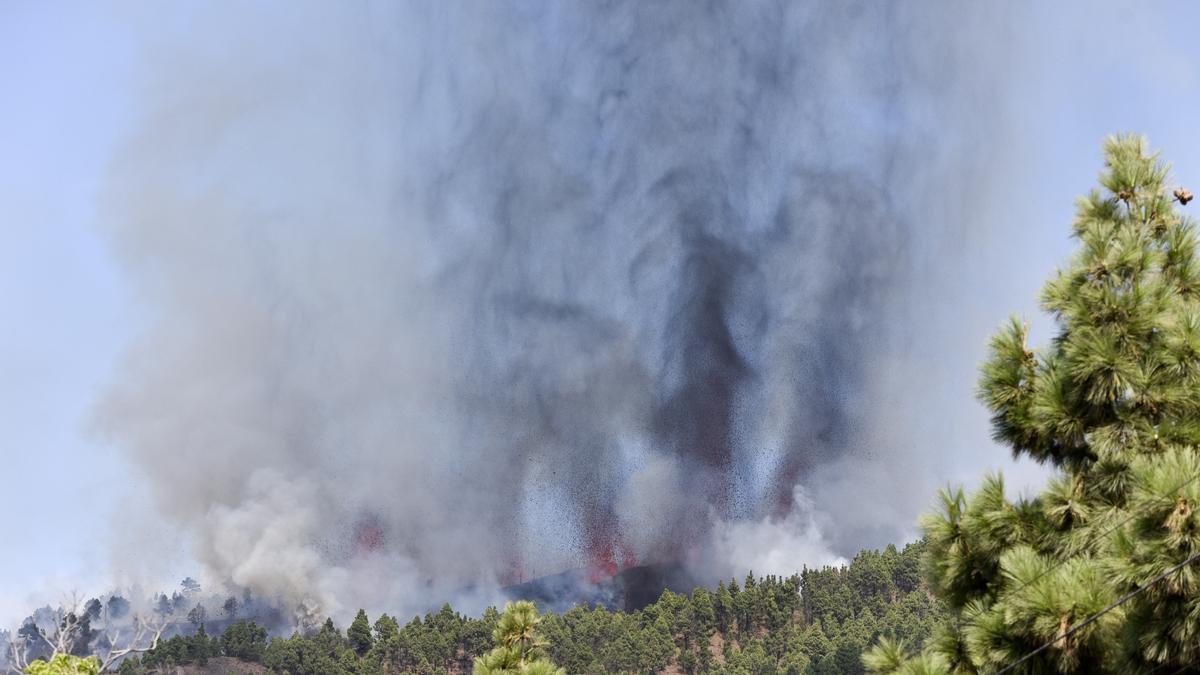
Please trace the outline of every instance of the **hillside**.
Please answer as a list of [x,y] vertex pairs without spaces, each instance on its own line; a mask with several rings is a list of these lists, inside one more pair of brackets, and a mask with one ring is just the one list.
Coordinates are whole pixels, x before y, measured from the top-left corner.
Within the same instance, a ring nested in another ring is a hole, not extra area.
[[[884,635],[921,643],[941,616],[940,608],[919,579],[922,542],[897,550],[863,551],[848,566],[805,571],[792,577],[752,576],[683,594],[664,591],[657,601],[635,611],[613,611],[601,606],[576,606],[562,613],[547,612],[540,626],[552,660],[573,674],[616,672],[717,673],[862,673],[861,652]],[[468,673],[474,659],[490,648],[498,611],[489,608],[480,618],[464,617],[447,605],[438,612],[415,617],[402,626],[385,614],[369,625],[364,615],[346,632],[329,621],[313,635],[269,639],[246,622],[234,623],[218,638],[203,634],[176,636],[142,658],[124,662],[121,673],[179,672],[193,675],[270,670],[293,675],[355,673]]]

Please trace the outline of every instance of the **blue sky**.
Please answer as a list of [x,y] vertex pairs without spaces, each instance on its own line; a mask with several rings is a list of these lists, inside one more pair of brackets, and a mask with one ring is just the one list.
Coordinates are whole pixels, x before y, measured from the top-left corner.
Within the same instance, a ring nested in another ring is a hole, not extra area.
[[92,4],[6,3],[0,6],[0,100],[0,234],[0,312],[7,318],[0,334],[0,454],[3,458],[0,504],[14,549],[0,557],[0,613],[5,616],[42,585],[71,587],[95,582],[89,559],[106,555],[107,523],[128,470],[120,455],[102,446],[89,431],[89,409],[129,334],[133,317],[125,290],[95,228],[96,204],[112,149],[129,114],[127,88],[131,53],[118,25]]
[[[135,111],[136,44],[127,24],[136,6],[110,12],[97,3],[28,3],[0,2],[0,318],[0,513],[4,514],[6,548],[0,559],[0,624],[28,608],[31,597],[107,583],[111,517],[117,509],[142,510],[149,508],[126,461],[89,428],[90,409],[135,333],[139,318],[134,290],[126,287],[97,229],[98,205],[108,164]],[[1119,129],[1142,132],[1175,163],[1177,180],[1200,193],[1200,52],[1194,35],[1200,12],[1190,4],[1047,5],[1023,30],[1020,43],[1037,45],[1036,52],[1012,55],[1030,75],[1019,91],[1011,124],[1024,143],[1022,175],[1013,178],[1015,213],[1037,221],[1017,223],[997,246],[997,255],[1010,255],[1011,276],[979,301],[980,305],[1034,314],[1033,296],[1044,277],[1072,250],[1066,235],[1072,197],[1090,187],[1098,170],[1100,139]],[[1005,466],[999,450],[996,462],[975,467]],[[164,550],[181,548],[179,541],[165,541]]]

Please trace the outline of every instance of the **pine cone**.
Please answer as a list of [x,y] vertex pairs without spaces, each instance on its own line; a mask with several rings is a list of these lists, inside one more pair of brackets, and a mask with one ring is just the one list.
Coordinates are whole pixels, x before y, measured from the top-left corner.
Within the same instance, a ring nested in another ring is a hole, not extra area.
[[1181,205],[1185,205],[1193,199],[1193,194],[1185,188],[1181,187],[1174,190],[1173,194],[1180,203]]

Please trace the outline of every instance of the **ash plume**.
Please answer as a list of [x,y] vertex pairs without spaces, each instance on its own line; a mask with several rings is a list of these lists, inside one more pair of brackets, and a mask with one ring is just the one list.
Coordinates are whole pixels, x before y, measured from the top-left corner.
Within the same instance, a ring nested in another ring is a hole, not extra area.
[[[939,338],[939,318],[924,313],[929,261],[955,265],[940,248],[966,210],[953,188],[987,177],[990,161],[963,139],[996,121],[1006,76],[978,42],[1003,39],[1003,21],[958,4],[687,2],[380,3],[240,6],[232,16],[195,9],[185,30],[214,39],[182,48],[162,15],[141,16],[143,75],[138,119],[112,171],[106,211],[112,246],[148,317],[97,412],[99,425],[138,465],[166,517],[188,535],[192,551],[218,582],[322,610],[413,605],[581,566],[603,575],[639,561],[684,561],[713,576],[750,563],[815,565],[906,532],[913,514],[854,507],[857,496],[828,491],[830,473],[863,467],[860,490],[903,492],[886,474],[911,458],[877,458],[867,452],[897,416],[895,372],[916,341]],[[895,500],[908,509],[926,499],[923,483]],[[775,552],[746,550],[792,537]]]

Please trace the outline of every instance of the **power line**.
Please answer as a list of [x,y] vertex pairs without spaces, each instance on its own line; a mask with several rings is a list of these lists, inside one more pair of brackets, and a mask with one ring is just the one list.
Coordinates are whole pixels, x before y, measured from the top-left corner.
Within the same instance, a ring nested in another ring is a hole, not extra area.
[[[1059,636],[996,673],[996,675],[1006,672],[1057,642],[1069,636],[1080,628],[1094,620],[1158,581],[1200,557],[1200,552],[1177,565],[1142,587],[1131,592],[1113,604],[1068,630],[1064,635]],[[1057,560],[1040,573],[1011,591],[1015,594],[1023,590],[1065,564],[1068,560]],[[1128,515],[1096,536],[1097,540],[1102,539],[1131,520],[1138,515],[1138,511],[1130,510]],[[1182,489],[1200,478],[1200,472],[1186,479],[1159,497],[1165,497]]]
[[1000,675],[1013,669],[1062,640],[1068,638],[1076,632],[1127,601],[1179,570],[1200,558],[1200,551],[1163,572],[1150,581],[1127,593],[1099,611],[1087,617],[1067,630],[1062,634],[1052,639],[1008,666],[998,671],[996,675]]
[[[1067,562],[1067,559],[1054,562],[1043,571],[1010,592],[1014,594],[1018,593],[1044,577],[1048,574]],[[1095,536],[1096,541],[1102,539],[1130,521],[1139,513],[1131,509],[1129,513],[1124,518],[1108,528],[1108,529]],[[1200,478],[1200,473],[1192,476],[1159,497],[1164,498],[1174,493]]]

